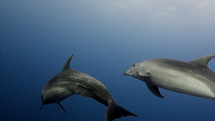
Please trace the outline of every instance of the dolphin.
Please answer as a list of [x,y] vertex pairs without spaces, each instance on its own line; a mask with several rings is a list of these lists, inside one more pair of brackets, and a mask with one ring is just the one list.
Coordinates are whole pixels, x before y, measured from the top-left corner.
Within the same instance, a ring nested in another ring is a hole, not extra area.
[[62,71],[48,81],[48,83],[44,88],[41,95],[42,101],[41,108],[46,104],[56,103],[57,104],[62,108],[65,113],[67,113],[65,109],[60,103],[62,101],[70,96],[75,95],[75,94],[92,98],[104,105],[107,106],[105,120],[108,121],[113,121],[114,119],[123,117],[128,116],[137,116],[137,115],[127,110],[116,104],[110,93],[108,91],[106,87],[99,81],[93,77],[81,72],[75,71],[77,70],[70,69],[70,62],[73,56],[73,55],[68,58],[68,59],[65,64]]
[[189,62],[187,62],[176,60],[164,58],[162,58],[147,60],[135,64],[123,73],[125,75],[133,77],[141,80],[145,82],[147,86],[151,93],[158,97],[163,98],[159,90],[159,87],[165,89],[185,94],[187,94],[204,98],[211,99],[215,99],[215,73],[211,70],[208,67],[208,63],[211,59],[215,57],[215,55],[207,55],[194,60]]

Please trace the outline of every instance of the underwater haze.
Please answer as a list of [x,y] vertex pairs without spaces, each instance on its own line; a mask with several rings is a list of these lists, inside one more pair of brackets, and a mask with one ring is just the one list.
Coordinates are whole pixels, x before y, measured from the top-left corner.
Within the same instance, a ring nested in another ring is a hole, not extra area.
[[[92,99],[76,95],[66,99],[61,103],[69,113],[65,114],[56,104],[45,105],[40,111],[41,100],[40,96],[43,88],[47,83],[49,79],[62,70],[66,60],[70,55],[75,54],[70,66],[74,69],[88,74],[100,80],[108,89],[117,103],[132,112],[138,115],[138,117],[126,117],[115,120],[120,121],[215,121],[215,101],[178,93],[162,89],[160,91],[164,98],[160,99],[151,94],[147,88],[145,83],[137,79],[122,75],[122,73],[134,63],[149,59],[161,57],[189,61],[208,54],[215,54],[215,2],[212,0],[108,0],[0,0],[0,93],[1,97],[0,102],[0,121],[94,121],[105,121],[105,115],[106,107]],[[215,58],[208,64],[211,70],[215,71]]]

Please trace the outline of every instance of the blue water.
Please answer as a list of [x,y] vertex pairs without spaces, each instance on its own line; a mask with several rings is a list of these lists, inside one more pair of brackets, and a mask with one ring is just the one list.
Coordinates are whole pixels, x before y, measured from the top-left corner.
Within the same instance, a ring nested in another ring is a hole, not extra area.
[[[155,0],[50,0],[0,0],[0,83],[0,120],[3,121],[96,121],[104,121],[105,106],[89,98],[78,96],[72,96],[62,102],[69,114],[65,114],[56,104],[47,105],[40,111],[41,98],[40,100],[41,91],[49,79],[61,71],[66,60],[71,54],[75,54],[71,64],[72,68],[88,74],[96,78],[105,84],[111,94],[118,104],[139,115],[137,118],[133,117],[127,117],[120,119],[116,121],[215,121],[215,101],[177,93],[161,89],[160,91],[165,98],[161,99],[154,96],[149,92],[145,84],[139,80],[122,75],[122,72],[128,68],[134,63],[148,59],[162,57],[177,59],[187,61],[192,60],[201,56],[211,54],[215,54],[215,21],[214,10],[215,6],[213,1],[197,1],[189,0],[185,1]],[[212,60],[208,66],[215,71],[215,60]]]

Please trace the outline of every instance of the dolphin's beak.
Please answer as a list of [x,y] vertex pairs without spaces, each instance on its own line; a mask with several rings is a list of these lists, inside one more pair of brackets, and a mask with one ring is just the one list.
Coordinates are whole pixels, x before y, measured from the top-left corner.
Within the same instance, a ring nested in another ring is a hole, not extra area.
[[123,72],[123,75],[128,75],[128,70],[127,70]]

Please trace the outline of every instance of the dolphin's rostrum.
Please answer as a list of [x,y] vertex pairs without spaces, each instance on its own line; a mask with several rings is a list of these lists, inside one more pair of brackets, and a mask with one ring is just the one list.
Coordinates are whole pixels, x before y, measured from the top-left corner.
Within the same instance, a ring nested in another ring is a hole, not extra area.
[[146,82],[147,86],[152,93],[156,96],[163,98],[159,91],[159,87],[162,88],[182,93],[210,99],[215,99],[215,73],[208,68],[208,63],[211,59],[215,57],[215,55],[207,55],[209,56],[204,56],[189,62],[187,62],[176,60],[161,58],[149,60],[147,60],[135,64],[122,74],[127,75],[142,80]]
[[72,69],[70,69],[70,62],[73,56],[70,56],[66,62],[62,71],[52,78],[45,87],[42,92],[41,99],[42,97],[42,102],[41,109],[45,104],[56,103],[66,112],[66,111],[60,103],[62,101],[68,97],[76,94],[88,97],[90,97],[107,106],[106,115],[106,121],[113,121],[114,119],[123,117],[128,116],[138,116],[133,113],[132,113],[118,105],[117,105],[105,86],[99,81],[96,79],[84,73],[79,72]]

